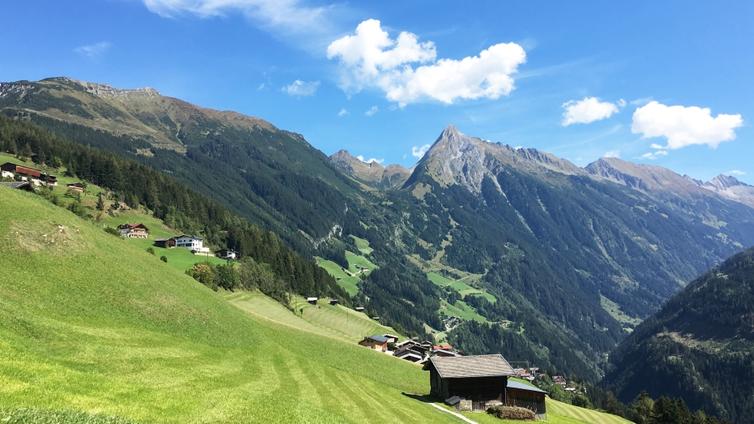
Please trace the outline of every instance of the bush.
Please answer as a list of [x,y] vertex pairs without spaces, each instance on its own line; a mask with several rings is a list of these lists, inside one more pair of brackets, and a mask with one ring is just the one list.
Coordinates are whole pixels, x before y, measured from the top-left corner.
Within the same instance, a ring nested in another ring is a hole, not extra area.
[[155,252],[153,248],[152,247],[148,247],[146,250],[146,252],[151,253],[149,254],[155,255]]
[[487,413],[501,419],[526,420],[534,420],[536,417],[534,411],[526,408],[521,407],[509,406],[501,406],[492,407],[487,409]]
[[163,255],[163,256],[160,257],[160,260],[166,263],[168,262],[168,258],[167,257]]

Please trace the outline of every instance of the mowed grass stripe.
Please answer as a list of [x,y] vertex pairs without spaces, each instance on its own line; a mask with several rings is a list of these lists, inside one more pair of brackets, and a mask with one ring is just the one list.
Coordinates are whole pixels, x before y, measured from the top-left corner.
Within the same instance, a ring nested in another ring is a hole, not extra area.
[[[333,386],[330,380],[325,383],[326,375],[323,378],[319,377],[325,373],[325,371],[316,366],[314,362],[308,360],[301,356],[297,358],[299,368],[301,369],[302,373],[312,390],[319,398],[319,403],[324,405],[328,411],[332,411],[338,415],[343,415],[344,410],[349,406],[341,401],[340,393],[335,394],[330,388]],[[351,407],[348,415],[353,416],[361,413],[360,409]],[[364,420],[368,417],[362,417]]]
[[359,391],[358,384],[354,384],[350,379],[345,379],[341,378],[341,372],[333,371],[331,375],[334,383],[344,391],[344,398],[349,399],[358,405],[362,413],[366,418],[368,422],[392,422],[384,414],[384,406],[375,402],[368,397],[364,397]]

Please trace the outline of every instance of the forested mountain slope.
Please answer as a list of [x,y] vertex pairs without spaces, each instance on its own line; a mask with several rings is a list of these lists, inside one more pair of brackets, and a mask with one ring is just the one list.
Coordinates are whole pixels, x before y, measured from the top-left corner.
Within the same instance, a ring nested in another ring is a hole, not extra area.
[[336,170],[326,156],[307,143],[301,135],[278,129],[266,121],[236,113],[205,109],[174,98],[162,96],[154,89],[123,90],[100,84],[78,81],[66,78],[51,78],[35,82],[24,81],[0,84],[0,107],[6,115],[29,119],[80,143],[117,152],[148,164],[189,184],[197,191],[216,197],[242,215],[276,232],[301,251],[311,249],[313,242],[329,235],[334,225],[342,221],[349,206],[349,198],[357,192],[357,184]]
[[604,380],[623,400],[630,401],[642,391],[647,391],[651,396],[665,395],[683,398],[687,404],[736,422],[748,422],[754,414],[754,249],[749,249],[732,257],[693,282],[664,305],[660,311],[640,325],[632,335],[622,342],[610,358],[611,369]]

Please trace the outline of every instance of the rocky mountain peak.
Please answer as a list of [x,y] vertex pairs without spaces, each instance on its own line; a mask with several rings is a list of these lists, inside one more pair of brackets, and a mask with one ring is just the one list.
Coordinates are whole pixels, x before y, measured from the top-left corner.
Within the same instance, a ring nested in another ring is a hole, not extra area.
[[402,186],[404,182],[409,178],[410,171],[404,167],[396,164],[385,166],[375,161],[366,162],[354,156],[344,148],[329,156],[331,161],[339,169],[347,174],[368,185],[378,188],[394,188]]
[[732,187],[741,186],[745,186],[747,185],[736,178],[730,175],[720,174],[705,184],[714,187],[719,190],[724,190]]

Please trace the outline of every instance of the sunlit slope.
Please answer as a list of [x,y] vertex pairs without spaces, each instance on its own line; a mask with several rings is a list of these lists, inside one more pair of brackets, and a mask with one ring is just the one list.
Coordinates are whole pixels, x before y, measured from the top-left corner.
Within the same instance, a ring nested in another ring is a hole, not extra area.
[[0,382],[0,410],[27,407],[86,411],[148,422],[449,422],[455,419],[401,393],[428,393],[428,379],[417,366],[332,338],[299,330],[245,313],[208,289],[138,248],[117,238],[34,195],[0,188]]
[[361,340],[364,336],[389,333],[399,335],[393,328],[381,325],[364,314],[340,305],[329,305],[326,299],[320,299],[317,305],[311,305],[303,298],[296,296],[291,299],[292,311],[270,298],[259,292],[237,292],[233,293],[225,293],[226,300],[245,311],[257,317],[293,327],[297,329],[328,337],[340,338],[346,341],[355,342]]

